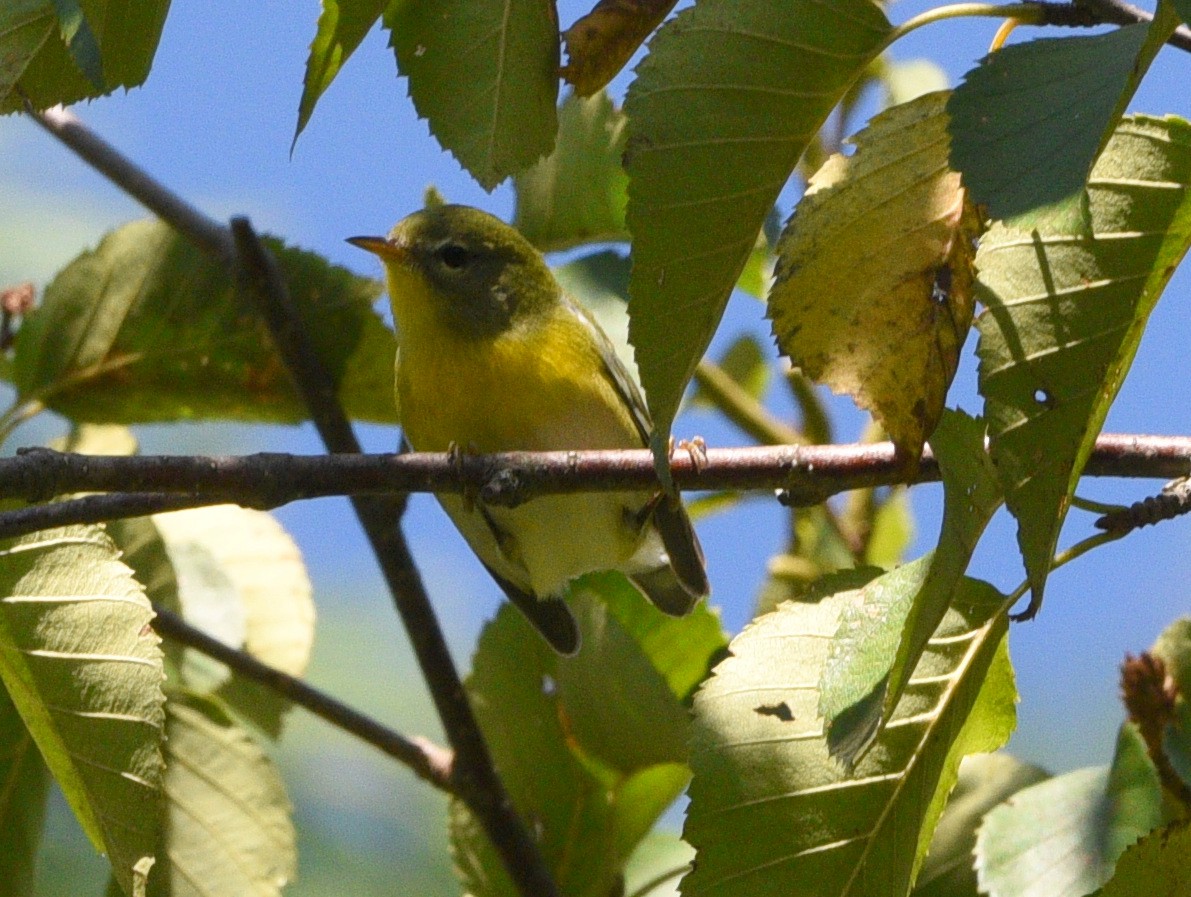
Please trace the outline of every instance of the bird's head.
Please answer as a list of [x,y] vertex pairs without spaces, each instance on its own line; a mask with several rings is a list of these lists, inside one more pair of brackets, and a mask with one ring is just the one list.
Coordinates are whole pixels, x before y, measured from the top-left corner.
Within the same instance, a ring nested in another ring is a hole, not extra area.
[[518,325],[558,300],[559,288],[542,256],[518,231],[489,214],[469,206],[444,204],[423,209],[401,220],[386,237],[352,237],[347,241],[380,256],[386,267],[390,296],[399,326],[405,326],[429,311],[455,335],[490,339]]

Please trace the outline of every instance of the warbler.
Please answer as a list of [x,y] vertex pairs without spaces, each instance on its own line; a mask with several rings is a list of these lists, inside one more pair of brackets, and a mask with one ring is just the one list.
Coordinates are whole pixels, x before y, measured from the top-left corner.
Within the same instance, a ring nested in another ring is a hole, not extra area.
[[[399,222],[386,237],[352,237],[348,241],[381,257],[398,334],[395,392],[405,437],[414,450],[479,452],[637,448],[647,446],[652,424],[639,390],[593,317],[563,292],[540,253],[515,229],[475,207],[443,204],[418,211]],[[621,492],[542,496],[510,509],[455,495],[438,495],[439,502],[504,592],[560,654],[573,654],[579,647],[579,630],[563,599],[571,579],[594,570],[621,570],[658,608],[671,615],[685,615],[709,589],[701,547],[679,499],[659,494]]]

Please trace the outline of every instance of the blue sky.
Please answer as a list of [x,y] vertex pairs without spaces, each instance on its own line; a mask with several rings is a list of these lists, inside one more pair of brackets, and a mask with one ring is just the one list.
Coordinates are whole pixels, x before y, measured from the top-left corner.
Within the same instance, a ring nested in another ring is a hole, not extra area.
[[[418,205],[426,185],[433,184],[451,201],[475,204],[507,217],[513,196],[506,185],[487,195],[440,148],[413,110],[381,32],[372,33],[322,100],[291,158],[290,148],[307,49],[319,10],[315,2],[177,2],[171,11],[155,66],[145,87],[83,106],[76,111],[97,131],[195,204],[214,216],[247,213],[259,227],[365,274],[379,275],[377,262],[342,241],[352,234],[381,232]],[[1172,618],[1187,611],[1188,525],[1178,522],[1140,532],[1055,574],[1041,617],[1013,629],[1012,644],[1022,697],[1020,731],[1013,748],[1021,756],[1059,769],[1108,760],[1118,717],[1116,673],[1124,652],[1143,650]],[[30,278],[43,285],[56,269],[112,227],[144,213],[27,121],[7,118],[0,128],[0,284]],[[342,501],[289,506],[278,514],[305,551],[320,602],[332,613],[362,614],[391,638],[376,649],[391,650],[405,670],[407,647],[390,614],[374,566]],[[1185,309],[1191,276],[1178,274],[1154,315],[1136,365],[1108,422],[1110,430],[1168,433],[1189,431],[1182,386],[1187,382],[1189,331]],[[499,595],[430,499],[413,503],[407,528],[461,662]],[[734,631],[745,622],[768,556],[782,544],[781,511],[770,501],[701,524],[716,600]],[[319,451],[310,429],[193,426],[140,428],[144,447],[150,451]],[[926,28],[893,49],[896,59],[929,56],[944,66],[953,82],[984,52],[998,24],[993,20],[965,20]],[[1130,109],[1191,117],[1187,54],[1166,49]],[[1007,591],[1022,578],[1010,522],[1000,516],[979,551],[974,571]],[[716,345],[722,347],[743,330],[767,334],[757,302],[737,295]],[[919,533],[914,554],[929,548],[937,532],[940,490],[930,486],[914,491]],[[678,435],[702,434],[712,446],[738,444],[742,438],[704,415],[679,420]],[[1096,482],[1081,491],[1104,500],[1135,500],[1161,484]],[[971,339],[950,401],[977,413]],[[390,451],[398,438],[390,428],[362,428],[361,435],[369,451]],[[849,440],[859,432],[860,420],[846,400],[836,400]],[[34,443],[61,424],[51,421],[21,430],[18,440]],[[559,3],[564,26],[583,13],[583,3]],[[891,18],[900,22],[926,5],[906,3],[891,8]],[[1077,514],[1068,534],[1086,533],[1091,518]],[[792,187],[782,198],[784,216],[797,196]],[[622,95],[627,75],[613,83]],[[1038,32],[1021,28],[1015,40]]]

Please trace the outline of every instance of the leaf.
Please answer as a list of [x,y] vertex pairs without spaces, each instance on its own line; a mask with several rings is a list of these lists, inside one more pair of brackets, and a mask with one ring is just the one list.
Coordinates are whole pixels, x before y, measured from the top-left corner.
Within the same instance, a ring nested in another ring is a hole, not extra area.
[[[703,605],[681,620],[662,616],[616,573],[584,576],[572,589],[571,601],[581,628],[583,648],[575,658],[560,658],[534,634],[522,616],[506,604],[481,635],[467,687],[494,760],[520,814],[533,822],[539,845],[562,893],[606,897],[620,874],[627,856],[688,781],[685,736],[689,724],[681,700],[706,673],[712,655],[724,646],[719,623]],[[469,893],[478,897],[516,894],[501,862],[470,814],[456,802],[451,811],[451,842],[456,864]]]
[[[758,340],[753,336],[745,334],[737,338],[729,347],[717,363],[720,369],[750,397],[758,402],[762,400],[771,380],[771,369],[767,361],[767,357]],[[701,386],[697,385],[691,396],[691,406],[696,407],[710,408],[716,405]]]
[[1036,227],[1045,232],[1088,233],[1089,222],[1085,182],[1151,61],[1178,23],[1165,1],[1152,25],[1140,23],[1095,36],[1037,40],[1008,46],[984,58],[981,66],[969,72],[949,102],[952,166],[961,173],[974,203],[987,205],[989,216],[1026,231]]
[[[22,399],[40,398],[51,408],[77,421],[133,423],[185,419],[216,419],[294,424],[307,416],[251,298],[238,294],[227,272],[157,220],[132,222],[108,234],[95,250],[85,252],[64,268],[47,288],[41,305],[25,318],[16,341],[14,379]],[[268,241],[320,356],[338,385],[340,396],[351,416],[372,421],[393,422],[392,375],[395,340],[372,307],[381,285],[326,263],[321,257]]]
[[192,694],[172,693],[167,704],[165,794],[161,858],[151,875],[149,894],[173,897],[220,897],[242,894],[258,897],[278,897],[296,872],[297,858],[291,806],[278,770],[256,743],[234,724],[218,702]]
[[838,100],[881,48],[891,26],[879,8],[866,0],[707,0],[680,12],[656,33],[628,91],[625,108],[629,121],[625,164],[630,177],[627,219],[633,242],[631,337],[655,426],[652,448],[660,466],[664,466],[671,425],[688,380],[711,340],[731,291],[756,244],[759,231],[803,151]]
[[678,897],[678,881],[687,870],[695,852],[676,835],[669,832],[659,830],[649,833],[626,863],[624,893],[633,897]]
[[935,62],[926,58],[919,58],[902,61],[890,60],[881,73],[880,79],[886,89],[888,106],[895,106],[909,102],[929,93],[949,89],[950,83],[947,73]]
[[977,883],[972,853],[976,840],[976,832],[985,814],[1015,793],[1050,776],[1037,767],[1022,762],[1005,753],[969,755],[960,765],[958,780],[937,827],[913,893],[914,897],[951,897],[962,894],[976,896]]
[[1102,885],[1111,875],[1118,858],[1126,847],[1162,823],[1162,796],[1158,776],[1132,723],[1122,726],[1112,767],[1098,767],[1076,770],[1022,790],[987,815],[976,840],[976,865],[980,890],[997,897],[1081,897]]
[[1088,186],[1093,236],[1080,238],[1044,229],[1027,236],[996,225],[982,238],[977,257],[977,297],[987,308],[979,318],[979,384],[985,400],[991,451],[1009,508],[1018,521],[1018,538],[1033,593],[1028,615],[1037,610],[1070,498],[1110,406],[1130,366],[1150,313],[1191,240],[1191,126],[1179,119],[1132,116],[1123,120],[1097,163]]
[[820,711],[827,720],[831,752],[845,763],[853,763],[868,747],[883,721],[890,719],[927,644],[947,612],[983,530],[1002,501],[999,489],[984,446],[984,423],[961,412],[946,412],[931,441],[944,482],[944,513],[937,548],[928,555],[884,575],[862,590],[860,603],[846,609],[831,644],[821,684]]
[[390,6],[384,17],[401,72],[409,78],[409,92],[419,116],[426,119],[438,140],[485,189],[490,191],[509,175],[525,169],[552,150],[558,125],[556,109],[559,65],[559,32],[554,4],[528,0],[413,0]]
[[[817,717],[818,683],[829,639],[845,606],[857,600],[856,591],[839,591],[813,603],[790,603],[756,620],[730,644],[730,653],[694,698],[695,730],[691,748],[693,777],[684,838],[697,849],[694,870],[681,882],[683,895],[790,895],[868,895],[884,897],[908,891],[963,754],[993,750],[1005,741],[1013,725],[1015,691],[1005,643],[1005,615],[998,612],[1002,598],[989,585],[970,580],[923,657],[896,717],[851,778],[829,758],[821,720]],[[831,579],[821,589],[832,592]]]
[[44,109],[57,104],[69,104],[137,86],[145,81],[159,43],[170,0],[8,0],[0,14],[0,114],[23,110],[24,100],[15,88],[19,87],[35,108]]
[[44,531],[6,543],[0,558],[0,677],[77,818],[95,847],[109,856],[115,875],[127,894],[133,891],[134,869],[143,858],[151,862],[157,837],[156,816],[161,772],[162,706],[162,663],[157,638],[150,628],[151,608],[105,533],[92,526]]
[[38,847],[40,843],[50,782],[49,774],[30,733],[24,724],[2,683],[0,683],[0,877],[8,897],[31,897],[34,893],[34,871]]
[[591,96],[604,87],[621,71],[645,40],[658,26],[674,6],[677,0],[598,0],[592,10],[578,20],[564,34],[569,62],[561,71],[564,79],[575,87],[576,95]]
[[389,4],[389,0],[322,0],[316,33],[308,57],[293,144],[307,125],[317,102],[346,62],[378,20]]
[[[230,504],[155,515],[149,520],[116,521],[112,535],[154,600],[184,616],[187,621],[232,647],[241,648],[268,665],[297,677],[305,671],[314,638],[314,610],[311,585],[298,547],[270,514]],[[178,678],[190,692],[217,695],[222,704],[275,738],[280,734],[282,719],[291,703],[274,691],[243,678],[194,651],[170,646]]]
[[917,463],[924,443],[936,425],[974,312],[972,259],[978,218],[966,203],[959,176],[947,167],[946,94],[934,93],[878,114],[853,140],[857,148],[853,156],[835,155],[817,172],[779,241],[775,282],[769,296],[769,316],[780,348],[804,373],[873,412],[907,463]]
[[1191,24],[1191,0],[1172,0],[1172,5],[1179,15],[1184,23]]
[[533,166],[514,175],[516,205],[513,225],[543,252],[570,248],[584,243],[628,240],[624,218],[627,195],[627,177],[621,165],[625,131],[624,115],[605,93],[601,92],[589,99],[569,95],[560,107],[558,136],[553,152]]
[[95,90],[102,92],[105,87],[102,63],[97,39],[78,0],[52,0],[59,22],[59,36],[70,53],[71,59]]
[[1100,889],[1091,897],[1173,897],[1191,892],[1191,866],[1186,861],[1191,852],[1191,825],[1184,821],[1153,831],[1129,847],[1119,859],[1114,876]]

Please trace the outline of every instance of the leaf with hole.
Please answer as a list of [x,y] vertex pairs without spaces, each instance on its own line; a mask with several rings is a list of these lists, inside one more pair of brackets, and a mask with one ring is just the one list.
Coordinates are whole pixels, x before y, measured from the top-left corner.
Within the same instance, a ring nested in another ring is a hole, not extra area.
[[976,258],[978,299],[986,307],[978,320],[979,389],[984,397],[991,453],[1009,508],[1018,522],[1018,539],[1033,592],[1028,615],[1040,607],[1047,575],[1073,491],[1109,409],[1129,369],[1152,310],[1191,241],[1191,126],[1179,119],[1132,116],[1122,121],[1097,163],[1088,184],[1092,236],[1073,236],[1058,230],[1037,230],[1027,235],[996,225],[983,238]]
[[946,94],[934,93],[881,113],[853,139],[857,151],[851,156],[833,155],[814,177],[778,243],[778,262],[768,308],[778,345],[804,373],[838,393],[846,393],[875,416],[892,439],[905,463],[916,463],[925,442],[937,423],[974,311],[972,258],[978,230],[977,217],[968,204],[958,176],[947,165]]
[[1013,730],[1015,690],[1005,642],[1006,626],[1002,596],[986,584],[969,579],[923,655],[896,715],[851,776],[829,756],[822,720],[817,716],[818,684],[830,639],[845,608],[858,600],[856,572],[820,581],[816,602],[791,602],[756,620],[730,644],[730,653],[694,697],[695,729],[691,747],[693,777],[684,837],[697,851],[694,869],[682,882],[682,895],[825,897],[833,895],[884,897],[909,890],[964,755],[997,749]]

